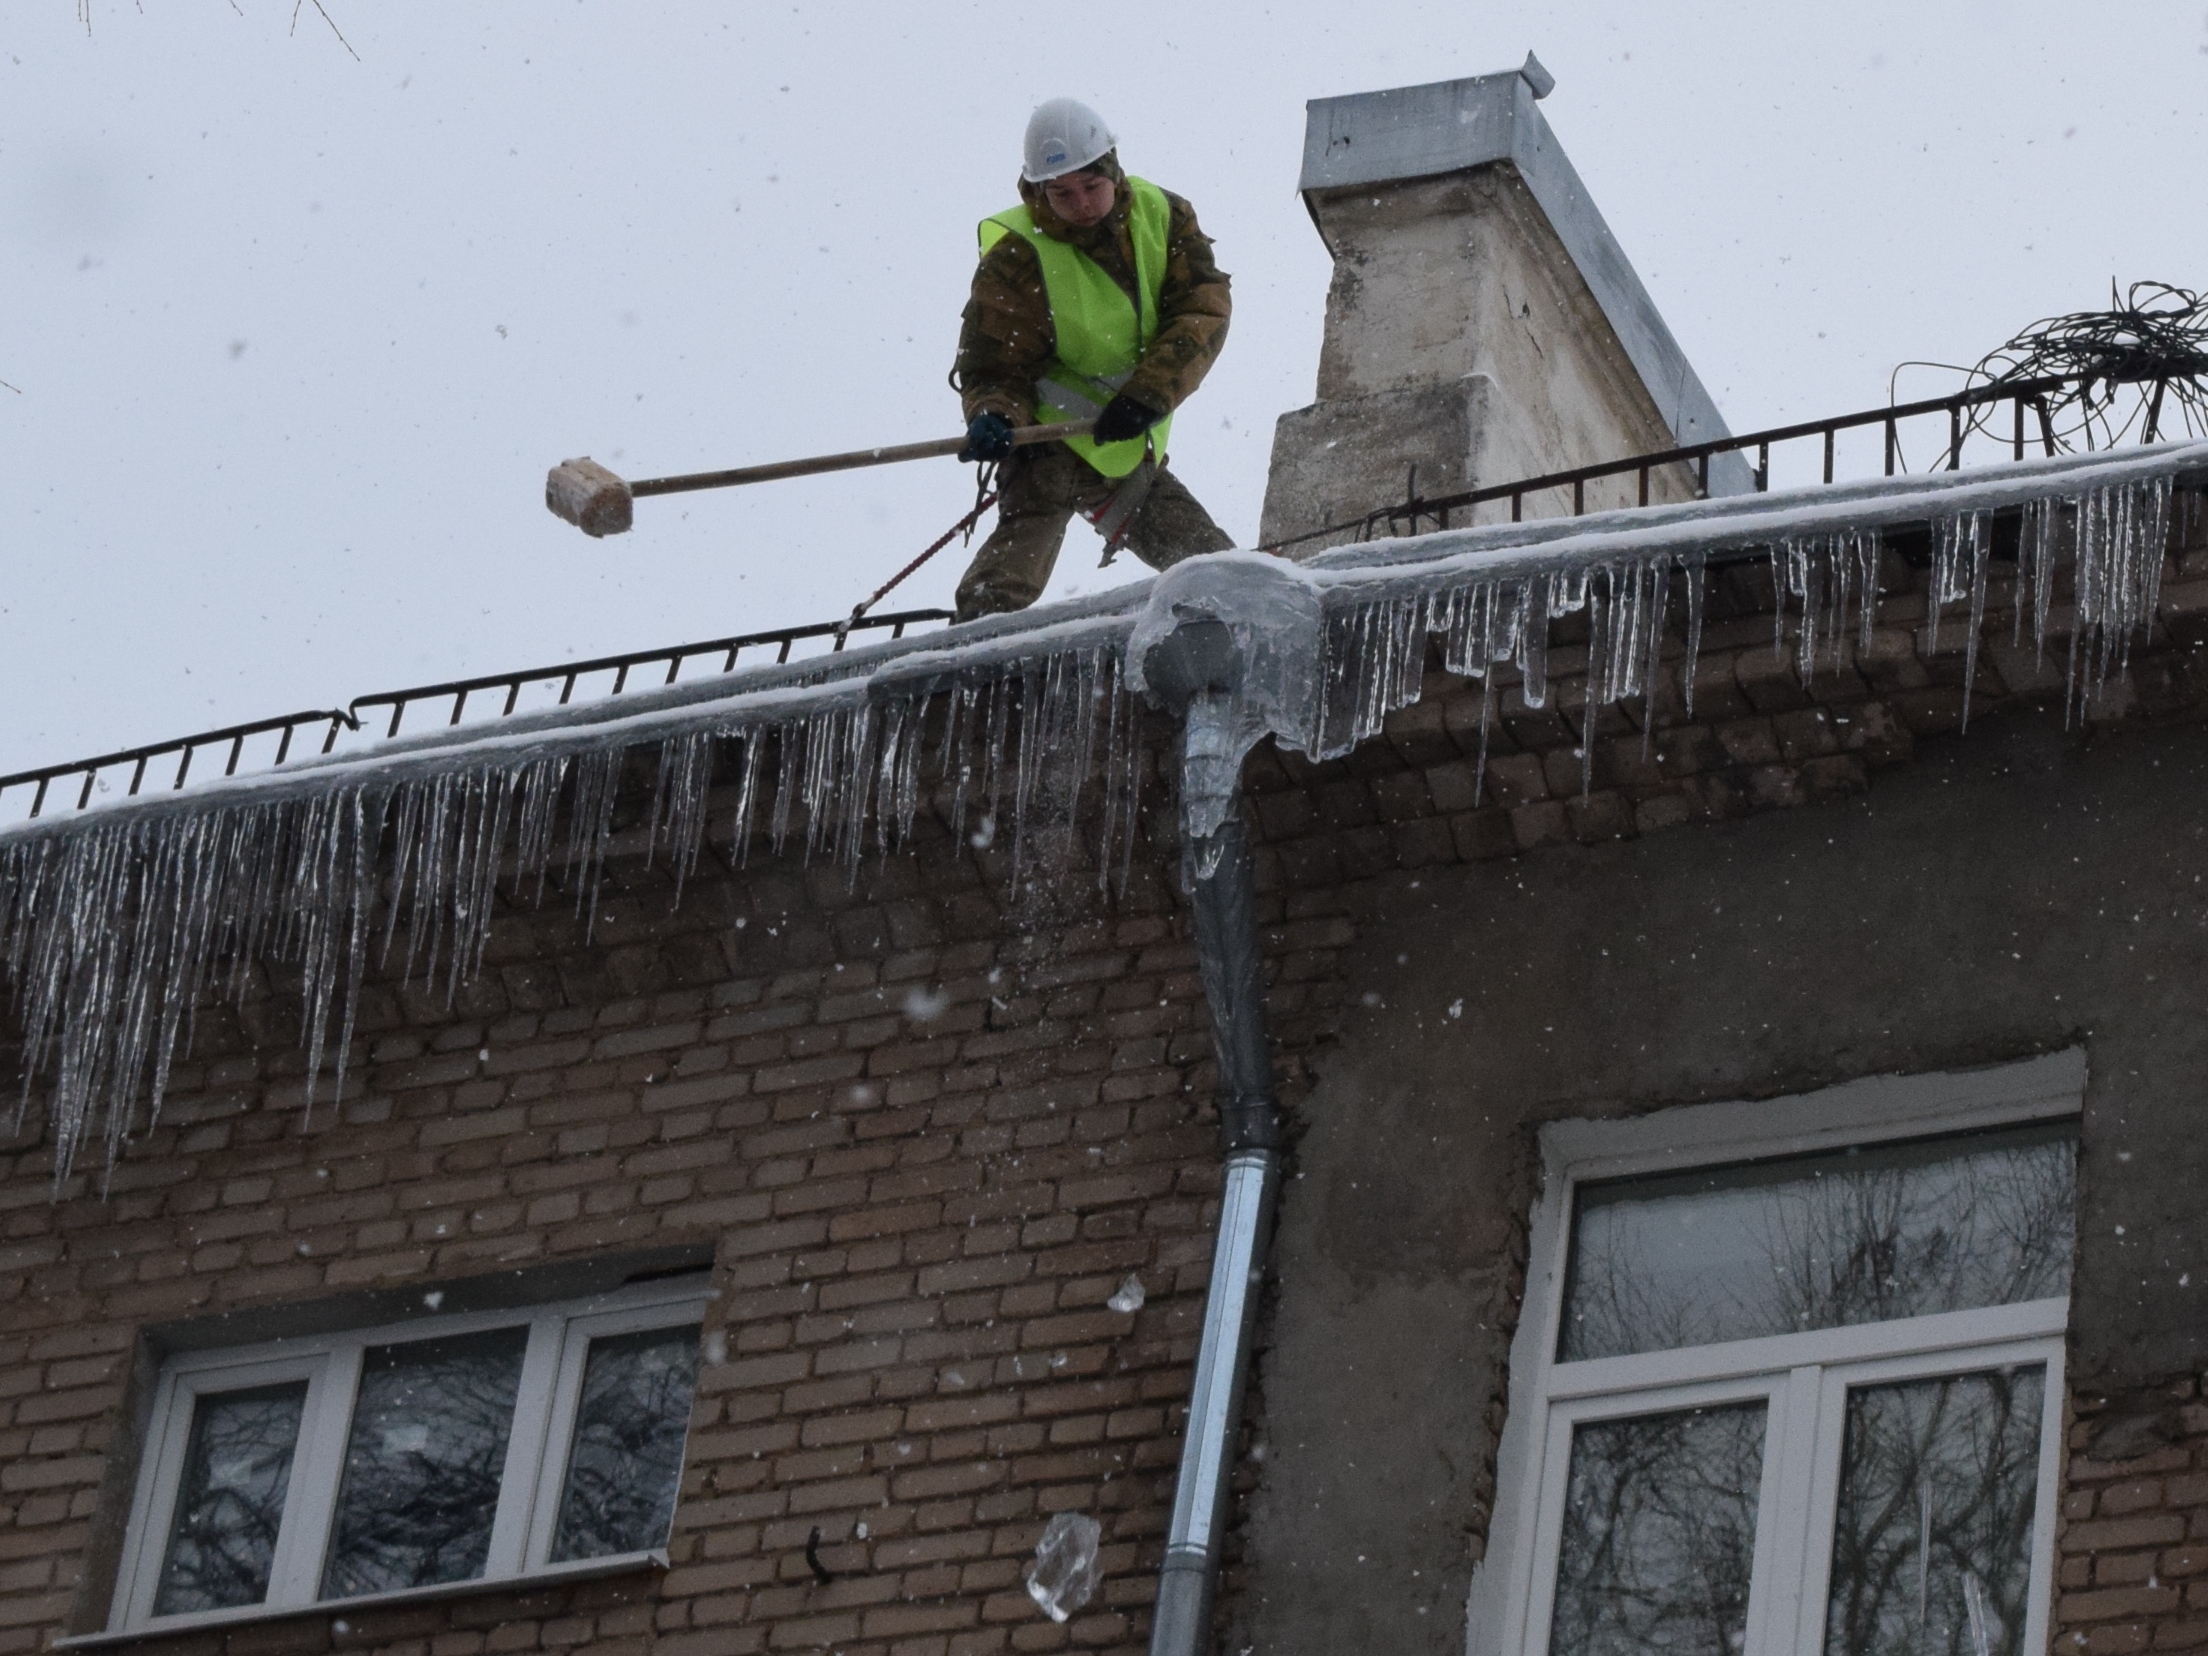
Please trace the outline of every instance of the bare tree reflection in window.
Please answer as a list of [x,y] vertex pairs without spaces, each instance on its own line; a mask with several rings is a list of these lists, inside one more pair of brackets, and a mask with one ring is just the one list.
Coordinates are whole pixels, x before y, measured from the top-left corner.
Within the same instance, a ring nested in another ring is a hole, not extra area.
[[1828,1656],[2019,1656],[2027,1611],[2045,1374],[2034,1367],[1858,1388],[1849,1394],[1825,1643]]
[[528,1330],[512,1329],[373,1348],[365,1354],[323,1588],[324,1597],[339,1598],[475,1578],[484,1569]]
[[2075,1143],[2072,1128],[2032,1127],[1582,1187],[1576,1206],[1571,1269],[1559,1353],[1562,1361],[1659,1350],[2061,1296],[2067,1291],[2074,1230]]
[[1795,1329],[1847,1326],[1948,1310],[2054,1297],[2067,1292],[2073,1243],[2074,1147],[2066,1133],[2062,1138],[1984,1148],[1928,1166],[1875,1167],[1852,1175],[1844,1168],[1809,1182],[1799,1204],[1773,1204],[1769,1221],[1775,1313]]
[[196,1401],[172,1527],[154,1607],[157,1616],[258,1604],[266,1598],[307,1387],[301,1381],[245,1391],[203,1395]]
[[594,1339],[588,1353],[574,1437],[551,1562],[650,1550],[666,1543],[676,1496],[697,1369],[699,1328],[694,1326]]
[[1767,1409],[1761,1401],[1578,1425],[1573,1436],[1549,1646],[1552,1656],[1738,1656],[1744,1645]]

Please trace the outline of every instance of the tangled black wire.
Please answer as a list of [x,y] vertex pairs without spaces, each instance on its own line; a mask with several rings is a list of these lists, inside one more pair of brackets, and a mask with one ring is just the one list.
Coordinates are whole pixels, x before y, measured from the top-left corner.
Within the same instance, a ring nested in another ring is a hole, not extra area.
[[[1963,372],[1966,389],[1999,389],[2040,380],[2063,380],[2032,399],[2038,418],[2037,437],[2051,452],[2106,448],[2125,441],[2147,442],[2208,435],[2208,296],[2162,282],[2136,282],[2119,297],[2112,281],[2109,309],[2066,314],[2037,322]],[[1990,399],[1973,409],[1965,433],[1991,431],[1999,401]]]

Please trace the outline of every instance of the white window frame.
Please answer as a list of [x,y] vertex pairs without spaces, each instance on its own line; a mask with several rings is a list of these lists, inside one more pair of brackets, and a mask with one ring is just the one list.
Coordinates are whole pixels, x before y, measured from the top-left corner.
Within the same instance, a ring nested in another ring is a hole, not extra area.
[[[597,1574],[666,1559],[665,1548],[556,1564],[548,1562],[580,1402],[584,1367],[591,1339],[699,1322],[707,1301],[700,1277],[692,1276],[554,1304],[419,1318],[331,1335],[172,1355],[159,1376],[105,1634],[61,1642],[78,1645],[112,1635],[164,1631],[479,1591],[505,1582]],[[489,1548],[482,1573],[466,1580],[386,1593],[323,1599],[320,1588],[364,1353],[371,1348],[523,1326],[528,1331]],[[169,1615],[153,1614],[199,1396],[301,1380],[307,1387],[266,1599],[256,1604]]]
[[1474,1573],[1469,1610],[1468,1656],[1547,1656],[1572,1428],[1580,1421],[1759,1398],[1769,1400],[1744,1656],[1821,1656],[1848,1387],[2017,1366],[2045,1367],[2025,1652],[2047,1648],[2061,1447],[2068,1297],[1628,1356],[1557,1362],[1575,1190],[1581,1183],[2078,1117],[2084,1093],[2085,1055],[2075,1050],[1996,1069],[1861,1081],[1790,1099],[1683,1107],[1625,1121],[1554,1123],[1541,1131],[1544,1187],[1532,1221],[1524,1302],[1512,1348],[1508,1410],[1498,1453],[1495,1514],[1485,1555]]

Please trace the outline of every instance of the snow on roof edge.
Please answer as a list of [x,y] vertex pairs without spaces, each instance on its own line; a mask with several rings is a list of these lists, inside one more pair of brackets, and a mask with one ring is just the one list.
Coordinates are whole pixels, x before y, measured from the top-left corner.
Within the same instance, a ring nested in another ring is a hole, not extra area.
[[[123,813],[149,818],[211,805],[275,801],[381,773],[411,775],[542,756],[568,749],[647,741],[704,729],[769,725],[874,696],[905,693],[927,681],[1123,642],[1147,604],[1153,583],[1145,578],[1103,593],[967,624],[955,645],[942,632],[868,645],[829,657],[734,671],[724,676],[393,739],[353,753],[310,757],[287,767],[0,825],[0,842],[58,834]],[[1755,547],[1785,540],[2023,504],[2162,475],[2208,474],[2208,441],[2045,458],[1990,466],[1469,528],[1335,548],[1288,569],[1320,590],[1330,607],[1367,602],[1412,591],[1650,556]]]

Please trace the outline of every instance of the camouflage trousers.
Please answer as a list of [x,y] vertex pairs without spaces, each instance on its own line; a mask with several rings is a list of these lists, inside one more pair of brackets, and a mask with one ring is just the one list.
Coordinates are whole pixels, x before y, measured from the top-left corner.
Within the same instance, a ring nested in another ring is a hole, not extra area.
[[[1092,514],[1105,507],[1122,480],[1106,478],[1060,443],[1019,448],[1000,465],[998,522],[957,586],[957,619],[1026,608],[1037,600],[1050,579],[1067,526],[1076,512]],[[1160,465],[1140,505],[1126,522],[1121,545],[1150,567],[1161,570],[1193,554],[1229,549],[1232,543],[1180,481]]]

